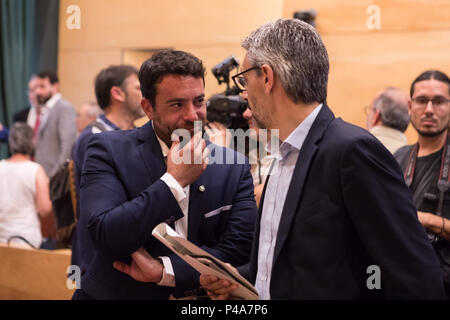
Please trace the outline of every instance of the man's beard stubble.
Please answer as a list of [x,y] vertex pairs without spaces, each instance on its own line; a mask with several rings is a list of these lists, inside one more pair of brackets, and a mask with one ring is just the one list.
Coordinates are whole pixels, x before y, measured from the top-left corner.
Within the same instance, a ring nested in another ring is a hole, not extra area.
[[446,131],[447,130],[450,123],[449,123],[441,129],[436,131],[425,131],[418,129],[414,123],[415,122],[411,122],[412,125],[419,135],[425,137],[436,137],[440,135]]

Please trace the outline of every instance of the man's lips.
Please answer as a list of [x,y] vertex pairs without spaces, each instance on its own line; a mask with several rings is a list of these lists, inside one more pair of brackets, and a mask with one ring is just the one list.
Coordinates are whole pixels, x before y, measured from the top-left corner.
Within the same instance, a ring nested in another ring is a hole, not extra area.
[[423,125],[432,126],[430,125],[434,125],[438,122],[436,120],[430,119],[423,119],[422,121],[421,119],[421,124]]

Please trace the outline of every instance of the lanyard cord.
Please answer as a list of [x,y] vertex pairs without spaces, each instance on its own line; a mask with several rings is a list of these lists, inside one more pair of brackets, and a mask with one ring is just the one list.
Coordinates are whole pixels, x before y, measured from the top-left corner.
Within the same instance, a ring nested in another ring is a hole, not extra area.
[[[450,135],[448,135],[441,158],[441,162],[439,178],[438,182],[439,196],[439,202],[437,211],[435,215],[442,216],[442,210],[444,197],[444,193],[450,188],[450,176],[449,172],[450,166]],[[414,145],[410,152],[406,169],[404,175],[406,184],[409,188],[412,183],[415,169],[418,151],[419,145],[418,144]]]

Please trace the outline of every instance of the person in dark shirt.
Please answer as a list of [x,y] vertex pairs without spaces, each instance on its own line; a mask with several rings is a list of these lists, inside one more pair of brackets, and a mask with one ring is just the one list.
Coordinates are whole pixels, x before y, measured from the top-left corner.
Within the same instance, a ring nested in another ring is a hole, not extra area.
[[450,156],[445,157],[450,151],[450,139],[448,133],[448,129],[450,118],[450,81],[447,75],[437,70],[427,70],[415,79],[410,90],[411,100],[409,104],[409,110],[411,117],[411,122],[418,134],[418,143],[400,148],[394,155],[400,165],[413,197],[413,201],[418,211],[418,218],[426,230],[440,262],[447,298],[450,298],[450,199],[448,169]]
[[[120,65],[116,66],[111,66],[101,71],[97,76],[95,82],[95,91],[98,104],[105,114],[100,115],[94,123],[88,126],[83,130],[78,138],[72,151],[72,158],[75,164],[75,182],[78,196],[79,194],[81,175],[84,159],[88,144],[92,136],[103,131],[122,130],[128,130],[134,128],[133,122],[144,115],[140,103],[142,97],[138,75],[138,70],[134,67],[126,65]],[[78,224],[72,239],[72,265],[79,265],[82,274],[86,271],[87,267],[92,259],[94,252],[93,245],[87,230],[87,223],[86,218],[79,210],[80,206],[77,205]]]

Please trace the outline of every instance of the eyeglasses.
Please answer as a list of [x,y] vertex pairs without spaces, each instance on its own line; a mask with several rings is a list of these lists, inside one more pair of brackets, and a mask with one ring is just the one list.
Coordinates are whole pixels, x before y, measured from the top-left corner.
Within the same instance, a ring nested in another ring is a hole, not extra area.
[[258,69],[261,67],[257,67],[255,66],[256,67],[252,67],[233,76],[232,75],[233,82],[234,80],[235,85],[239,90],[241,92],[245,91],[246,89],[247,82],[245,78],[242,76],[243,74],[252,70]]
[[424,96],[420,96],[412,99],[413,105],[416,109],[422,109],[426,107],[429,103],[431,101],[434,108],[445,107],[448,103],[450,100],[442,96],[436,96],[432,98],[429,98]]

